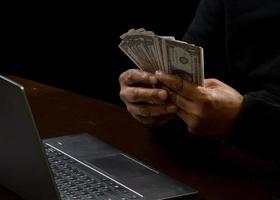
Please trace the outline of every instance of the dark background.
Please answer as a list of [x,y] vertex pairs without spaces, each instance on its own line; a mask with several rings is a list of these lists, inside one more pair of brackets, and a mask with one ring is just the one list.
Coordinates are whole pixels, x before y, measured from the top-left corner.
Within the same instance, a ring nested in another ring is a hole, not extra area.
[[120,41],[119,36],[131,28],[139,28],[144,27],[145,29],[152,30],[159,35],[174,35],[177,39],[181,39],[193,17],[199,0],[188,0],[183,3],[174,1],[157,3],[145,2],[119,2],[112,3],[105,1],[94,4],[75,3],[55,4],[21,5],[17,4],[8,6],[3,8],[6,12],[3,16],[1,21],[2,43],[1,48],[2,56],[0,73],[4,75],[11,74],[31,79],[78,93],[101,99],[107,101],[119,104],[120,102],[118,94],[119,90],[118,79],[119,74],[123,71],[134,66],[130,60],[117,48]]

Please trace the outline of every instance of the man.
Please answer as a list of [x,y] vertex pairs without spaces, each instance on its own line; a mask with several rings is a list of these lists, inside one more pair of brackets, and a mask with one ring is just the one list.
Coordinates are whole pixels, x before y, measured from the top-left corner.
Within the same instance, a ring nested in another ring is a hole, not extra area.
[[[205,79],[203,87],[195,85],[176,76],[158,72],[151,74],[135,69],[129,70],[121,74],[119,79],[121,88],[120,95],[132,116],[145,125],[153,127],[164,125],[173,119],[175,115],[181,118],[192,134],[215,139],[228,141],[266,157],[272,157],[279,156],[278,147],[280,135],[280,81],[280,60],[279,29],[276,27],[280,19],[280,2],[276,0],[202,0],[193,21],[184,37],[185,41],[204,47],[205,54],[205,69],[207,77],[215,77]],[[155,87],[158,83],[163,87]]]

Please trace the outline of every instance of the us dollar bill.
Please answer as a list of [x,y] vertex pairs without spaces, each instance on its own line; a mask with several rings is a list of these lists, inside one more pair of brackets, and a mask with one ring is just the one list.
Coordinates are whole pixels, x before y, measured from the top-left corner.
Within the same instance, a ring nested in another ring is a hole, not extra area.
[[178,75],[184,79],[188,80],[195,83],[199,85],[203,84],[204,75],[203,48],[191,45],[190,45],[184,42],[173,40],[164,40],[165,45],[164,43],[165,50],[163,51],[163,55],[165,62],[166,68],[168,73],[174,74]]
[[159,36],[155,34],[151,31],[147,31],[143,28],[138,29],[131,29],[126,33],[122,34],[120,37],[122,40],[118,47],[140,68],[144,71],[153,73],[158,70],[177,75],[181,77],[198,85],[203,85],[204,75],[204,65],[203,48],[186,42],[177,40],[172,36]]

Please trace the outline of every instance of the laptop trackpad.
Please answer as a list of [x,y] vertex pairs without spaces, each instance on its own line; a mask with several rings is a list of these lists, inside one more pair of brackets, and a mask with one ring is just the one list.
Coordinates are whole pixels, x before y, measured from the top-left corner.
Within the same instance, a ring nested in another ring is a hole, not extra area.
[[121,154],[117,154],[117,155],[110,156],[102,158],[91,160],[86,160],[90,163],[109,174],[118,178],[122,178],[135,177],[144,176],[148,175],[155,174],[155,172],[131,159]]

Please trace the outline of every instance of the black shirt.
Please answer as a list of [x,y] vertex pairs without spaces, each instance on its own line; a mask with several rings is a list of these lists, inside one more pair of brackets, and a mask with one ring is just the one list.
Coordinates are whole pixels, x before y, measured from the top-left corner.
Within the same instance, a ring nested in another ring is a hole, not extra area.
[[202,0],[199,6],[195,17],[187,32],[184,37],[185,41],[204,47],[205,59],[205,67],[206,77],[216,78],[228,84],[240,92],[245,98],[245,105],[240,117],[235,126],[234,134],[230,141],[242,147],[266,157],[280,158],[280,152],[279,148],[280,144],[280,32],[278,26],[280,23],[280,0]]

